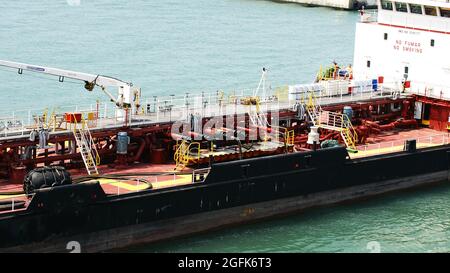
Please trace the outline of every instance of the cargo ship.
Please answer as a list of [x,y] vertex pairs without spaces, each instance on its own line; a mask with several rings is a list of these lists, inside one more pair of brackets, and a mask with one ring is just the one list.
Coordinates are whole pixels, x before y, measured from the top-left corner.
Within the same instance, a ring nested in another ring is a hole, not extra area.
[[[268,81],[268,69],[263,69],[260,81],[255,89],[143,98],[141,89],[128,82],[111,77],[1,60],[1,66],[16,70],[20,74],[42,73],[62,83],[68,80],[80,82],[87,90],[104,92],[110,101],[81,106],[61,106],[56,109],[12,111],[0,118],[0,252],[96,252],[113,250],[297,212],[305,209],[359,199],[410,188],[449,182],[450,60],[445,51],[450,48],[450,4],[442,1],[383,1],[377,1],[378,9],[374,12],[361,11],[355,37],[354,67],[342,68],[337,64],[319,71],[315,83],[284,86],[273,88]],[[117,89],[117,95],[111,93],[110,88]]]

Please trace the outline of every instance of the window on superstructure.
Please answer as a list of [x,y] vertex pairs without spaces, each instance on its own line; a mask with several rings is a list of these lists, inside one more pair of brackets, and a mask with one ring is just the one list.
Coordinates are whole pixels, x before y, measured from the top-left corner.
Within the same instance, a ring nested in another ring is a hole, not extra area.
[[435,40],[433,39],[431,39],[430,45],[432,46],[430,47],[434,47],[435,43]]
[[386,33],[384,33],[384,40],[387,40],[388,38],[388,34]]
[[411,13],[416,14],[424,14],[422,13],[422,9],[421,5],[413,4],[409,4],[410,10]]
[[396,2],[395,3],[396,11],[401,12],[408,12],[407,8],[407,4],[406,3]]
[[437,16],[437,12],[436,7],[430,6],[426,6],[424,7],[425,9],[425,14],[428,15],[433,16]]
[[438,8],[440,9],[440,13],[442,17],[450,17],[450,9],[448,8]]
[[371,61],[369,59],[367,62],[367,66],[369,69],[371,65]]
[[393,10],[393,6],[392,1],[381,0],[381,5],[382,9],[387,10]]

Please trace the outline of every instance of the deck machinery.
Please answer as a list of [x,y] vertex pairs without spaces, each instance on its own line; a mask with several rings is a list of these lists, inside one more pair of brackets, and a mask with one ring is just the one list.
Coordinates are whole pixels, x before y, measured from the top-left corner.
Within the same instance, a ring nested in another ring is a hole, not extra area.
[[[392,98],[389,92],[382,94],[365,93],[366,100],[346,94],[334,94],[325,89],[318,92],[313,88],[287,94],[284,87],[273,89],[266,83],[268,71],[264,68],[257,88],[248,94],[232,92],[226,97],[223,91],[214,93],[179,97],[171,96],[169,100],[148,100],[142,103],[140,89],[127,82],[110,77],[0,60],[0,65],[17,70],[20,75],[27,72],[47,74],[58,77],[60,83],[66,78],[80,80],[89,92],[98,85],[114,105],[114,112],[110,115],[103,113],[98,103],[92,110],[34,115],[31,124],[17,124],[18,116],[13,120],[5,121],[4,133],[0,138],[0,155],[1,177],[20,183],[28,171],[40,166],[60,165],[70,169],[85,168],[88,175],[99,174],[97,166],[103,164],[119,168],[138,162],[163,163],[174,162],[178,171],[188,166],[205,166],[215,162],[228,161],[273,154],[286,153],[302,149],[318,149],[321,142],[331,139],[339,141],[355,152],[356,145],[364,143],[370,133],[388,128],[417,125],[413,118],[413,97]],[[129,141],[129,146],[125,154],[117,152],[118,135],[121,131],[126,133]],[[320,130],[320,137],[307,141],[311,125]],[[329,86],[332,81],[350,84],[349,78],[324,80]],[[106,88],[112,86],[118,89],[116,98]],[[321,107],[321,100],[335,101]],[[294,95],[295,99],[285,98]]]

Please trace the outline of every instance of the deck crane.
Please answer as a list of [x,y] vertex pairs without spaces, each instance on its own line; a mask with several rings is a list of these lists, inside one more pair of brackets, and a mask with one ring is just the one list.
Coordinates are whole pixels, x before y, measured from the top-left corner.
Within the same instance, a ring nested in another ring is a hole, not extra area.
[[[138,109],[139,106],[140,88],[133,88],[132,83],[127,82],[111,77],[105,76],[72,71],[61,69],[41,66],[22,63],[2,60],[0,60],[0,66],[17,69],[19,74],[23,74],[24,71],[28,71],[32,72],[45,74],[59,77],[59,82],[64,82],[65,77],[66,78],[77,80],[84,82],[84,88],[89,91],[93,91],[95,86],[99,86],[104,93],[114,102],[117,107],[116,112],[116,118],[121,119],[125,118],[125,113],[126,109],[131,107],[133,102]],[[107,87],[118,87],[118,95],[116,99],[107,89]]]

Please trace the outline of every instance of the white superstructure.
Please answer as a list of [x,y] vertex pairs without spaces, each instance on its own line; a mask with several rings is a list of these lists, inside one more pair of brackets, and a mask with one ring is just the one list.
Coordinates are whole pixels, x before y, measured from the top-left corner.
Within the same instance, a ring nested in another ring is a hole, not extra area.
[[378,0],[378,12],[373,14],[362,12],[361,20],[356,27],[354,62],[354,80],[378,79],[381,75],[384,79],[384,87],[401,88],[404,81],[409,81],[410,85],[409,92],[450,101],[450,1],[410,0],[394,1]]

